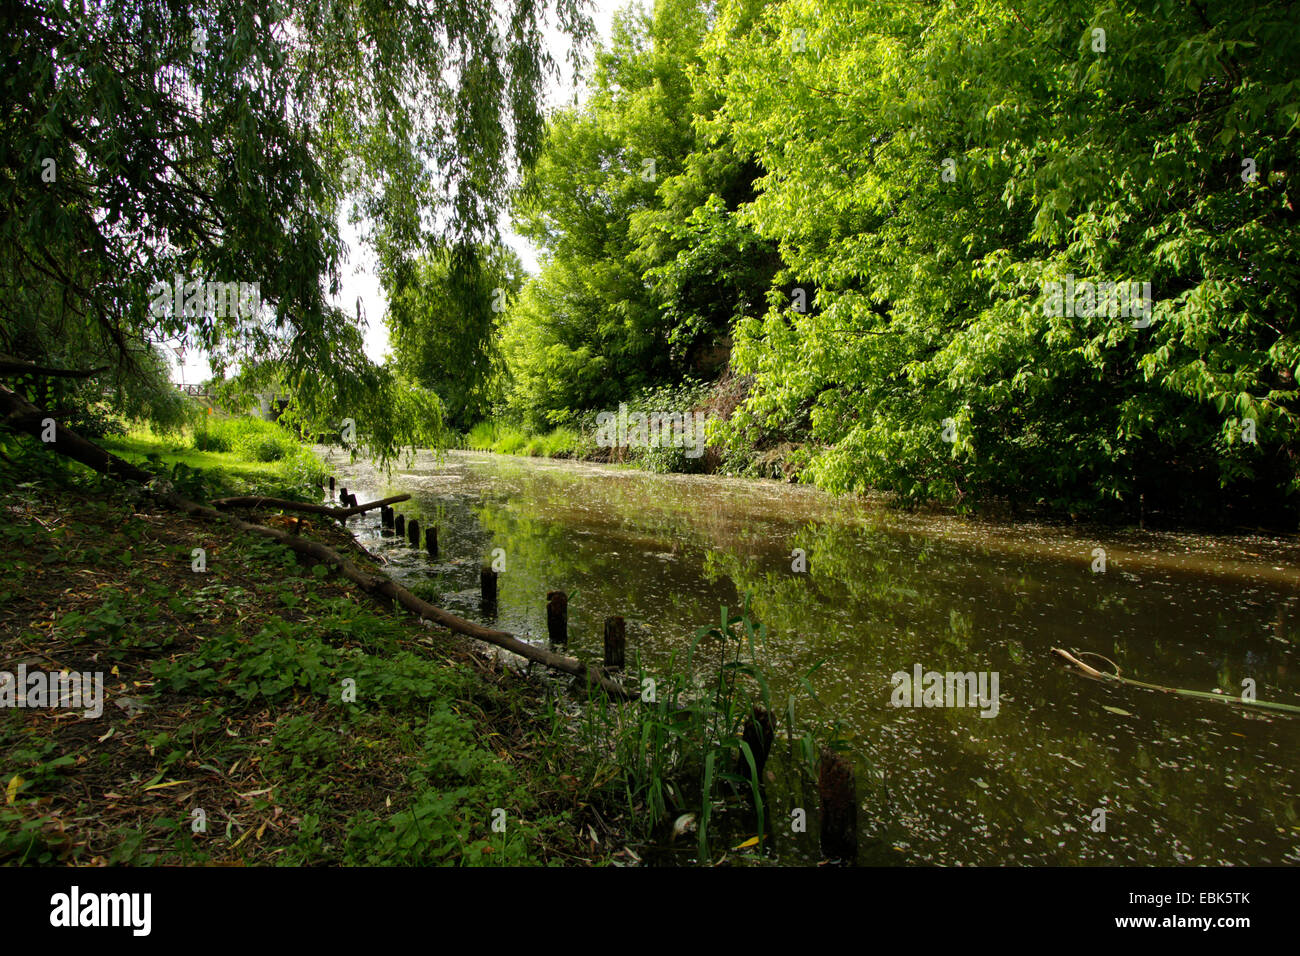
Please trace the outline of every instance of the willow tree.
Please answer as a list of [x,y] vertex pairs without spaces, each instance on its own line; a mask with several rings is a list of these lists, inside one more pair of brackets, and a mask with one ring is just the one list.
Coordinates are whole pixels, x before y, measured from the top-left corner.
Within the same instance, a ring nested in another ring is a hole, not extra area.
[[[312,426],[351,416],[362,439],[381,456],[424,436],[438,403],[366,358],[358,318],[332,305],[345,252],[337,224],[347,202],[373,225],[369,238],[389,270],[433,247],[463,248],[492,238],[513,167],[534,160],[542,124],[540,93],[556,64],[543,45],[543,32],[553,20],[574,42],[573,57],[591,30],[580,0],[509,0],[494,6],[474,0],[304,0],[253,6],[232,0],[75,0],[5,5],[0,153],[0,341],[10,373],[40,366],[105,365],[119,382],[157,381],[157,343],[174,340],[206,351],[219,375],[250,361],[252,379],[275,383],[290,395],[289,417]],[[226,292],[232,282],[256,292],[232,304]]]
[[436,394],[442,406],[447,427],[463,432],[490,414],[497,390],[501,363],[497,341],[500,316],[521,290],[525,273],[518,256],[504,244],[439,251],[408,263],[384,280],[390,300],[385,322],[389,330],[393,364],[400,375]]

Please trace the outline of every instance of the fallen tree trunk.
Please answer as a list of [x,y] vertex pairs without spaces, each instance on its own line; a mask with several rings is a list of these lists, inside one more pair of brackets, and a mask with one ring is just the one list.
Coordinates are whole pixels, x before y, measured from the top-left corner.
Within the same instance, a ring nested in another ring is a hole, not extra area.
[[[347,578],[368,591],[395,601],[414,613],[453,631],[505,649],[549,668],[581,677],[600,686],[613,696],[625,700],[635,699],[635,694],[594,667],[522,641],[507,632],[482,627],[424,601],[383,575],[370,575],[332,548],[264,525],[248,522],[210,506],[195,503],[174,492],[165,492],[158,497],[169,506],[192,516],[221,520],[241,530],[272,538],[297,552],[337,567]],[[148,483],[158,477],[118,458],[66,428],[56,428],[56,441],[47,443],[48,447],[103,474]],[[10,389],[0,385],[0,421],[12,429],[40,438],[46,427],[47,414]]]
[[255,496],[236,496],[213,500],[210,504],[219,509],[242,507],[258,508],[266,506],[300,512],[325,515],[341,520],[376,508],[411,499],[409,494],[401,494],[347,508],[342,508],[269,497]]
[[147,483],[157,477],[115,456],[70,430],[59,426],[55,418],[7,387],[0,386],[0,422],[15,431],[28,434],[42,441],[48,432],[47,421],[54,421],[53,440],[45,443],[48,448],[106,475]]

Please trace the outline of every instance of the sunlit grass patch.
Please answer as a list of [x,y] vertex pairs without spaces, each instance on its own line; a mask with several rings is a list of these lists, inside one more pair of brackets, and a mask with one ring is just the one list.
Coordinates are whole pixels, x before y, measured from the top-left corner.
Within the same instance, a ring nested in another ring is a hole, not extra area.
[[328,473],[324,464],[289,432],[276,424],[247,417],[214,417],[210,420],[176,434],[161,434],[144,426],[132,428],[126,436],[107,437],[101,442],[105,448],[126,459],[138,463],[144,463],[152,456],[167,466],[183,465],[209,474],[220,483],[229,483],[237,490],[268,492],[275,489],[301,492],[322,482]]

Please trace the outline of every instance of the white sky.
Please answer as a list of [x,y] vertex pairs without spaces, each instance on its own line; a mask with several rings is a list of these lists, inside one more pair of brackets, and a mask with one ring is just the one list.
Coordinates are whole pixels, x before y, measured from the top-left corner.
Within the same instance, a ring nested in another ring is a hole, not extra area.
[[[380,287],[371,250],[360,241],[358,229],[344,219],[340,224],[341,236],[348,248],[348,258],[342,265],[342,293],[334,302],[352,315],[356,315],[358,298],[366,325],[365,350],[373,361],[382,362],[388,347],[388,336],[383,320],[386,309],[386,300]],[[561,37],[555,31],[549,31],[547,38],[554,56],[561,66],[563,84],[552,82],[546,98],[548,108],[571,102],[574,90],[572,73],[563,59]],[[178,383],[198,384],[212,375],[205,356],[195,349],[185,353],[183,365],[173,354],[172,379]],[[592,0],[592,15],[601,41],[608,41],[614,13],[634,0]],[[501,225],[504,240],[520,257],[525,268],[531,273],[538,271],[537,250],[525,239],[515,234],[506,220]]]

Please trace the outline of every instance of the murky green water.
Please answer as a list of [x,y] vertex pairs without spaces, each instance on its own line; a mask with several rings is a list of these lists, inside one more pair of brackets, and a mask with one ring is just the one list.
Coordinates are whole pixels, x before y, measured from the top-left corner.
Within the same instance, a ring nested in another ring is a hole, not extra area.
[[[835,499],[807,487],[696,476],[662,476],[586,464],[455,453],[440,462],[426,456],[388,478],[338,462],[335,472],[363,499],[405,491],[414,497],[398,510],[441,527],[439,562],[380,537],[377,513],[350,523],[365,545],[386,555],[398,579],[435,581],[445,607],[479,621],[478,568],[496,547],[504,549],[497,626],[544,642],[546,591],[577,592],[570,606],[570,652],[600,660],[602,621],[615,613],[628,619],[628,645],[652,670],[747,591],[768,632],[766,667],[778,701],[794,688],[796,675],[825,660],[814,680],[821,704],[801,714],[826,726],[835,719],[856,749],[864,862],[963,864],[1300,864],[1300,717],[1100,683],[1068,672],[1049,651],[1052,646],[1104,654],[1134,678],[1165,685],[1240,694],[1248,677],[1260,698],[1300,705],[1300,544],[1261,538],[1103,532],[1092,538],[1057,528],[902,515],[868,502]],[[892,673],[924,670],[998,673],[998,713],[984,718],[977,707],[894,707]],[[783,859],[816,857],[815,825],[808,836],[781,835],[775,848]],[[778,786],[771,796],[777,822],[812,798]],[[796,547],[806,552],[807,573],[791,571]],[[1092,829],[1097,808],[1107,809],[1104,833]],[[1097,546],[1106,550],[1106,571],[1093,571]]]

